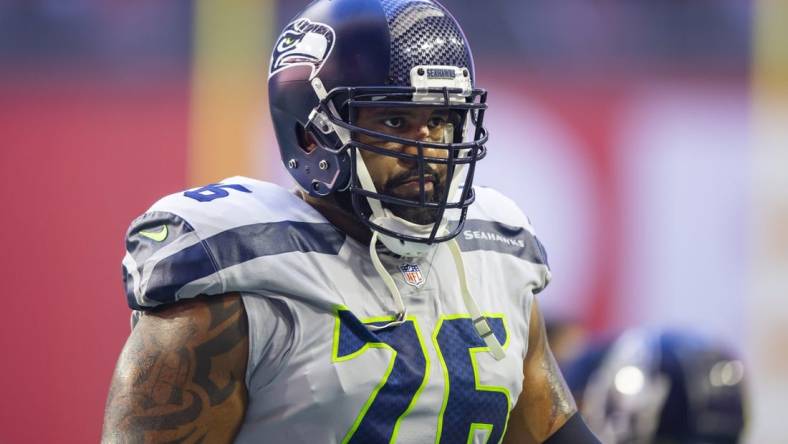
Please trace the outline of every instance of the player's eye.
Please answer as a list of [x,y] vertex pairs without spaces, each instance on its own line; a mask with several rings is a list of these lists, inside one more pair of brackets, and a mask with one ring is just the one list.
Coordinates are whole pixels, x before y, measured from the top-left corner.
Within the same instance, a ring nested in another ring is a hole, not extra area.
[[441,116],[437,116],[430,118],[428,122],[428,128],[430,129],[434,129],[443,127],[447,122],[446,118]]
[[402,129],[405,125],[405,119],[401,117],[391,117],[385,119],[382,121],[383,125],[389,128],[394,129]]

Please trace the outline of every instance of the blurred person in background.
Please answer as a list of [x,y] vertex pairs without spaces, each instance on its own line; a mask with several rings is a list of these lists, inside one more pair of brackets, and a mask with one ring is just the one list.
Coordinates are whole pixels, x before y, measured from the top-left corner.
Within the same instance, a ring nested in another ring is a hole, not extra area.
[[427,0],[318,0],[309,5],[285,29],[275,44],[268,77],[271,109],[283,163],[300,187],[295,192],[242,176],[165,197],[132,223],[127,234],[124,279],[135,326],[119,359],[107,402],[103,442],[287,442],[322,443],[445,442],[598,443],[583,421],[546,342],[544,323],[534,296],[551,280],[546,255],[527,218],[513,202],[495,190],[472,186],[476,163],[486,155],[485,92],[475,87],[473,57],[459,25],[441,5]]
[[568,382],[589,425],[604,443],[615,444],[738,444],[746,423],[746,400],[743,363],[724,346],[692,333],[675,331],[649,330],[630,330],[614,338],[593,344],[571,361],[562,366]]

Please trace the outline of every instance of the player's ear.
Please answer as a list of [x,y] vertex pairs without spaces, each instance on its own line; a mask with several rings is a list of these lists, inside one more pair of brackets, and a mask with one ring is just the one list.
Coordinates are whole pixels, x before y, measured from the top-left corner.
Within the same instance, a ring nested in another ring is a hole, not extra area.
[[296,125],[296,134],[299,146],[307,153],[311,153],[313,151],[317,148],[317,142],[312,134],[303,127],[300,123]]

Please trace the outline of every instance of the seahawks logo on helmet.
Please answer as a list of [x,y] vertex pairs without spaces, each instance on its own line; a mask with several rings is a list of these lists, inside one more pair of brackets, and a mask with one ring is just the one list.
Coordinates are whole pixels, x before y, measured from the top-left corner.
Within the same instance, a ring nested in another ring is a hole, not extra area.
[[285,69],[295,66],[310,66],[312,70],[310,79],[314,78],[319,72],[332,50],[335,42],[335,31],[329,26],[321,23],[313,22],[306,18],[302,18],[293,22],[287,26],[277,41],[271,60],[269,77]]

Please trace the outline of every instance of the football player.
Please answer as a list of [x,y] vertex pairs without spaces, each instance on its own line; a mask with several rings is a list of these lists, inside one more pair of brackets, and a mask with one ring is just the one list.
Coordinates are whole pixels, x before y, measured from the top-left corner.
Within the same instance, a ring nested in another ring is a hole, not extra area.
[[739,442],[746,423],[746,405],[744,364],[724,346],[694,334],[685,332],[637,329],[628,331],[617,337],[591,346],[576,359],[564,366],[567,381],[576,396],[589,425],[606,444],[735,444]]
[[543,320],[534,297],[551,279],[546,256],[527,218],[511,200],[494,190],[473,186],[474,171],[486,153],[486,91],[476,88],[473,59],[464,34],[448,11],[432,0],[316,0],[284,29],[274,48],[269,75],[270,105],[283,163],[300,187],[295,192],[242,176],[164,197],[130,225],[122,267],[134,327],[119,360],[107,402],[103,442],[467,443],[504,442],[598,443],[582,420],[546,342]]

